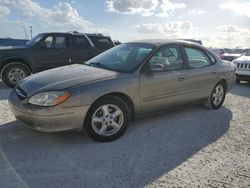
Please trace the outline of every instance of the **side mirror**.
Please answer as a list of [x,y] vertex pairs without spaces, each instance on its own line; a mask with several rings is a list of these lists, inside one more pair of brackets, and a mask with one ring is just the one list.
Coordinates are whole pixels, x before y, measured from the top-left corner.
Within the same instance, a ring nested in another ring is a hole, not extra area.
[[47,43],[45,41],[41,41],[39,44],[39,47],[42,48],[47,48]]
[[161,64],[157,63],[157,64],[150,65],[150,69],[149,67],[150,72],[160,72],[164,71],[164,66]]

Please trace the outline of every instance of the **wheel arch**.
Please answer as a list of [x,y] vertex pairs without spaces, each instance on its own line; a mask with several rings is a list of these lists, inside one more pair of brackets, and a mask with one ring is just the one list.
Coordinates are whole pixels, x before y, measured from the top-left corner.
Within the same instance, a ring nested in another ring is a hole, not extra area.
[[33,72],[32,69],[31,64],[30,66],[30,62],[29,64],[28,61],[23,58],[9,58],[4,60],[3,60],[0,66],[0,70],[4,69],[2,68],[4,67],[8,64],[13,62],[17,62],[22,63],[28,67],[31,72]]
[[101,96],[94,101],[88,110],[87,114],[88,114],[90,110],[93,105],[94,104],[98,101],[105,97],[110,96],[114,96],[119,98],[125,102],[128,106],[130,110],[130,114],[131,120],[134,120],[135,118],[135,109],[134,104],[131,98],[126,94],[119,92],[112,92]]
[[223,78],[218,81],[221,82],[224,84],[226,91],[228,91],[228,84],[226,80],[226,79]]

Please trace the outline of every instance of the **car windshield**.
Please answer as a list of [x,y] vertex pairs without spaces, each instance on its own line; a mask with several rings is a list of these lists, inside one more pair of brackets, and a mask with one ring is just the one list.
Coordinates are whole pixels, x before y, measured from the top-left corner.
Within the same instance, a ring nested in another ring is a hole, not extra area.
[[84,64],[112,70],[120,72],[132,72],[142,61],[146,59],[146,58],[155,47],[155,46],[148,44],[128,43],[126,44],[122,44],[111,49],[93,58]]
[[33,46],[43,38],[44,34],[39,34],[37,35],[25,44],[28,46]]

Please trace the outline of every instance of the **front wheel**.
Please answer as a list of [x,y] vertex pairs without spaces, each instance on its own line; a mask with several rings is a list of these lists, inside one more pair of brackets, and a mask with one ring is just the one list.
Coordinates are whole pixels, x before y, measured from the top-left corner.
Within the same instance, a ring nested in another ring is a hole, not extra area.
[[1,77],[4,84],[11,88],[15,87],[18,82],[24,78],[30,75],[31,73],[30,69],[25,65],[21,63],[17,62],[13,62],[4,66],[1,72]]
[[112,141],[122,136],[130,123],[130,111],[127,104],[121,99],[119,97],[113,96],[107,96],[102,98],[95,103],[93,105],[90,109],[86,117],[86,120],[84,125],[84,129],[88,136],[97,141],[105,142],[108,141]]
[[217,83],[213,89],[211,93],[209,98],[207,100],[204,105],[208,108],[214,110],[219,109],[222,105],[225,99],[226,93],[226,87],[224,82],[221,81]]

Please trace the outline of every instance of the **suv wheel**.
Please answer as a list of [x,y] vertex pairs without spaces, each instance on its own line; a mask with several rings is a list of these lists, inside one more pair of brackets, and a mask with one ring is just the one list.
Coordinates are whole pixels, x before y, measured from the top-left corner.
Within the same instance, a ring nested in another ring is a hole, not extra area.
[[4,66],[1,72],[1,77],[4,84],[12,88],[15,87],[18,82],[24,78],[30,75],[31,73],[30,69],[25,65],[21,63],[17,62],[13,62]]
[[112,141],[122,136],[127,128],[130,122],[130,113],[129,109],[127,105],[123,100],[118,97],[114,96],[106,96],[99,100],[95,103],[93,105],[90,109],[86,117],[85,126],[84,124],[84,129],[88,136],[97,141],[105,142],[108,141]]
[[209,98],[207,100],[204,105],[208,108],[213,110],[218,109],[221,107],[225,99],[226,93],[226,87],[224,82],[221,81],[217,83],[213,89],[211,93]]

